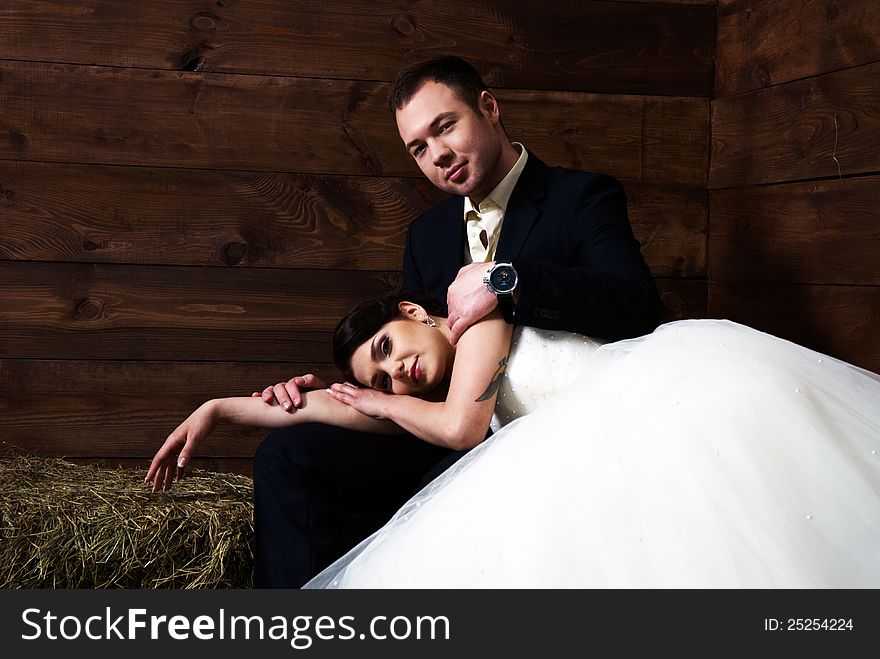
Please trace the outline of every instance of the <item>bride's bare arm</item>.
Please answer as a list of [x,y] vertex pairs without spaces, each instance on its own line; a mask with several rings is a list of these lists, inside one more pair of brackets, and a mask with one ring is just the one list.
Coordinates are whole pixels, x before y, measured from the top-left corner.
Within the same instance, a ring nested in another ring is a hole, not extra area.
[[180,470],[186,466],[199,444],[211,433],[218,423],[222,422],[273,429],[309,422],[319,422],[379,434],[398,434],[403,432],[402,428],[387,420],[380,420],[364,415],[352,407],[335,400],[324,389],[303,393],[303,405],[292,414],[283,410],[280,405],[270,405],[255,397],[238,397],[210,400],[199,407],[170,434],[153,459],[144,482],[153,482],[153,491],[168,489]]
[[428,442],[460,450],[471,448],[484,439],[491,420],[498,388],[506,366],[510,345],[512,328],[496,311],[472,326],[461,336],[457,347],[449,389],[445,401],[435,402],[404,395],[391,395],[370,389],[336,384],[331,387],[332,395],[338,400],[354,407],[365,414],[392,421],[407,431]]

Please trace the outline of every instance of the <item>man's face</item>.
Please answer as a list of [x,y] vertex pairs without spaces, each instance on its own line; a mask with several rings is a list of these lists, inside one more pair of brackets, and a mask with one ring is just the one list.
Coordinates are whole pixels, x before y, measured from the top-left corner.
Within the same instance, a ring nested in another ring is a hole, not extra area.
[[476,112],[446,85],[430,81],[420,88],[408,103],[396,112],[398,130],[407,149],[427,178],[438,188],[456,195],[469,196],[479,203],[505,175],[499,169],[502,145],[498,130],[499,114],[497,102],[491,94],[484,92],[480,98],[480,113]]

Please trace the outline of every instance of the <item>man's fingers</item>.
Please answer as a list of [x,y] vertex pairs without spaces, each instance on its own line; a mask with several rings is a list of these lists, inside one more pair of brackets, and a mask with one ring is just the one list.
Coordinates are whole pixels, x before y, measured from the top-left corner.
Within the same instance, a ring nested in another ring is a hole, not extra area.
[[449,315],[447,319],[447,324],[451,331],[460,320],[460,315],[453,313],[451,309]]
[[303,388],[316,389],[326,388],[326,385],[322,379],[312,373],[294,378],[293,381],[298,386]]
[[292,404],[292,408],[285,407],[286,410],[293,411],[293,408],[300,408],[303,404],[303,397],[299,387],[295,381],[296,377],[294,379],[286,383],[283,388],[285,393]]
[[268,404],[278,403],[285,411],[292,412],[297,408],[301,408],[305,402],[301,390],[308,389],[319,389],[328,387],[322,380],[313,374],[306,374],[301,376],[296,376],[285,382],[280,382],[274,385],[266,387],[262,392],[251,395],[261,397],[264,402]]
[[292,407],[292,402],[285,386],[287,383],[278,383],[272,387],[272,394],[275,401],[286,411],[290,410]]
[[464,332],[466,328],[465,324],[460,317],[450,328],[451,336],[450,341],[453,346],[456,345],[461,336]]

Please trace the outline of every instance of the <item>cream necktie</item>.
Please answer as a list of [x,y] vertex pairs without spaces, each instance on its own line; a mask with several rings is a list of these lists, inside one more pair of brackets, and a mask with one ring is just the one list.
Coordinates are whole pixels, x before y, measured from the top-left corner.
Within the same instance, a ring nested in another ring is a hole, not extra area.
[[468,238],[470,255],[474,263],[491,261],[494,251],[497,237],[500,232],[499,223],[495,222],[493,226],[490,216],[504,211],[499,207],[495,206],[481,213],[474,210],[468,212]]
[[488,235],[484,225],[480,214],[476,211],[471,210],[468,214],[468,241],[471,258],[473,263],[485,262],[487,257]]

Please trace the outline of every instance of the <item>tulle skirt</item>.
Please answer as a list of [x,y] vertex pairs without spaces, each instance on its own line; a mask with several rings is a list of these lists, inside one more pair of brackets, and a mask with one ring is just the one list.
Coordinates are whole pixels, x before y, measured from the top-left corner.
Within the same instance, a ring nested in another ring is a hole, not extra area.
[[794,344],[729,321],[699,320],[668,323],[649,336],[604,345],[593,354],[581,377],[534,412],[507,425],[468,454],[410,501],[382,528],[305,585],[311,588],[880,588],[880,376]]

